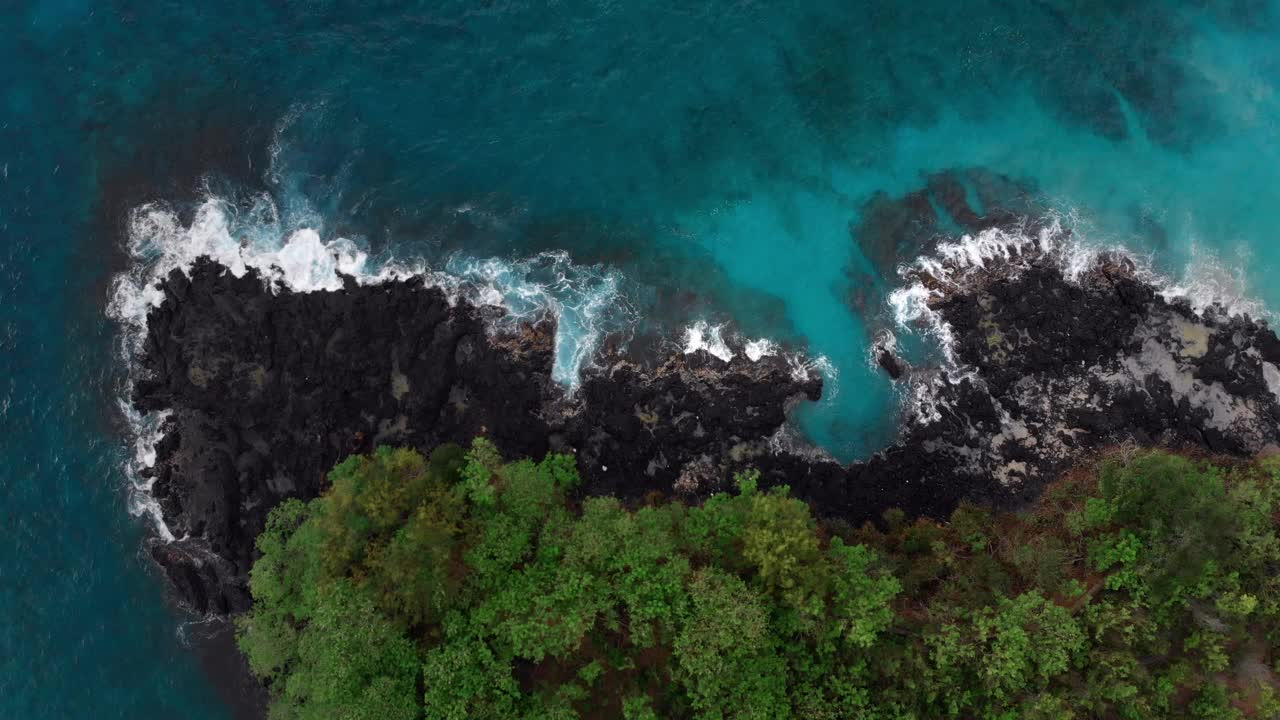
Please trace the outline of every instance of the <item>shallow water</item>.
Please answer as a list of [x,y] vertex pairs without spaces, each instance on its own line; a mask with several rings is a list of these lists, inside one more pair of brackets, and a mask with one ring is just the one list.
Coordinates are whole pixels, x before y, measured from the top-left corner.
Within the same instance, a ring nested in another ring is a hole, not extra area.
[[[1223,297],[1256,312],[1280,306],[1280,285],[1271,282],[1280,251],[1271,234],[1280,213],[1280,8],[1272,2],[976,3],[530,2],[349,3],[330,0],[218,3],[48,0],[0,9],[0,309],[0,507],[6,512],[0,564],[0,714],[15,717],[222,717],[226,712],[176,634],[182,615],[166,605],[162,585],[138,553],[146,521],[129,514],[127,432],[116,404],[124,378],[112,280],[140,255],[175,262],[210,237],[264,257],[303,237],[321,247],[342,237],[347,258],[365,254],[364,271],[428,269],[495,288],[517,312],[549,306],[563,313],[559,378],[571,384],[576,363],[610,329],[659,330],[677,347],[697,320],[828,359],[828,397],[796,418],[807,436],[844,460],[866,454],[891,437],[896,403],[889,382],[866,362],[870,334],[894,324],[885,297],[893,283],[871,280],[852,234],[876,191],[897,197],[921,188],[931,173],[978,167],[1015,179],[1068,219],[1082,244],[1129,247],[1193,293]],[[294,244],[285,264],[297,283],[319,282],[312,260],[327,257]],[[214,197],[226,237],[198,223],[197,208]],[[129,219],[170,218],[172,224],[144,232]]]

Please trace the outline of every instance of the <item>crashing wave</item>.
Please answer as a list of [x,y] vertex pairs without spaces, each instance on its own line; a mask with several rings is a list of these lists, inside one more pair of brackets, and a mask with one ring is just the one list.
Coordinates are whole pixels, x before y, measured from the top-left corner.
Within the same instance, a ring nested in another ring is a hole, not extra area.
[[703,351],[720,360],[727,363],[731,361],[735,355],[723,336],[724,325],[711,325],[704,320],[700,320],[685,329],[683,353],[687,355]]
[[744,354],[753,362],[758,362],[761,358],[774,355],[778,352],[778,345],[772,341],[766,338],[762,338],[749,341],[744,345]]
[[784,352],[780,344],[768,338],[745,339],[731,331],[727,332],[728,323],[712,324],[705,320],[698,320],[684,329],[681,352],[686,355],[702,352],[725,363],[729,363],[740,354],[753,363],[757,363],[766,358],[782,356],[790,370],[790,376],[796,382],[802,383],[817,379],[822,379],[824,389],[821,404],[830,404],[839,393],[838,370],[830,359],[823,355],[811,356],[801,352]]
[[[699,352],[704,352],[726,363],[730,362],[739,352],[752,362],[758,362],[763,358],[777,355],[780,350],[779,344],[768,338],[746,339],[732,333],[726,334],[727,323],[713,325],[705,320],[698,320],[684,329],[681,349],[682,353],[687,355]],[[736,353],[734,347],[739,348]]]

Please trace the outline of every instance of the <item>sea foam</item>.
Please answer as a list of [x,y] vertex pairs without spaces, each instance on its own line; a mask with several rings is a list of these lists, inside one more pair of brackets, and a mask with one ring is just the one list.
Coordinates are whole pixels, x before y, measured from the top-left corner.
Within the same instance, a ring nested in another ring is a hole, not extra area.
[[725,325],[710,325],[706,320],[699,320],[685,329],[683,352],[688,355],[702,350],[726,363],[731,361],[735,355],[734,351],[730,348],[723,335]]
[[[741,336],[728,329],[729,323],[712,324],[705,320],[698,320],[684,328],[681,350],[685,355],[702,351],[727,363],[740,353],[754,364],[766,357],[777,356],[781,351],[781,346],[773,340],[765,337],[750,339]],[[803,356],[789,354],[785,357],[793,364],[805,362]],[[815,368],[814,364],[810,363],[804,373]]]

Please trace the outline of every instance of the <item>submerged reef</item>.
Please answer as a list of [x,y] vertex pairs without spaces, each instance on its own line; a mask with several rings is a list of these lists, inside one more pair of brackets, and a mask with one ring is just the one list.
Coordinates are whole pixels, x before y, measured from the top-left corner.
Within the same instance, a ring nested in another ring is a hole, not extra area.
[[1069,258],[1062,231],[1005,218],[961,245],[934,244],[934,259],[917,262],[896,295],[905,322],[939,335],[946,356],[931,364],[907,365],[886,342],[876,355],[906,398],[898,441],[865,461],[844,466],[792,437],[784,422],[791,404],[821,397],[822,380],[795,357],[768,355],[751,361],[742,351],[726,362],[700,350],[643,362],[616,350],[601,350],[572,395],[552,380],[554,320],[510,326],[494,322],[502,308],[474,306],[414,279],[304,293],[274,287],[252,270],[240,278],[207,259],[162,281],[164,301],[152,311],[133,403],[143,412],[169,412],[151,469],[154,495],[174,540],[154,539],[149,548],[186,605],[206,614],[248,609],[247,576],[269,511],[287,497],[318,497],[336,460],[384,444],[430,448],[483,435],[509,456],[539,457],[550,451],[576,454],[584,492],[638,499],[655,492],[698,498],[726,488],[734,470],[756,468],[764,486],[786,484],[822,516],[859,523],[898,507],[910,515],[947,516],[963,498],[1017,507],[1089,450],[1127,441],[1248,456],[1280,442],[1280,341],[1264,321],[1162,297],[1155,282],[1124,255]]
[[881,280],[894,282],[896,267],[904,261],[929,254],[940,239],[955,235],[956,231],[974,233],[1015,222],[1020,218],[1034,215],[1039,208],[1034,196],[1034,185],[980,167],[945,170],[928,176],[924,187],[895,198],[883,192],[876,193],[863,205],[859,222],[850,226],[850,232],[861,254],[866,257]]

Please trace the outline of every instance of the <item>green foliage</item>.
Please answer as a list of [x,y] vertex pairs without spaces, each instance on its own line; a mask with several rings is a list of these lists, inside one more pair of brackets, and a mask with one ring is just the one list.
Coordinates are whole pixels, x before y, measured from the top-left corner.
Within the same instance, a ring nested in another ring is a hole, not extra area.
[[285,682],[282,694],[288,704],[276,704],[273,717],[306,719],[345,718],[365,720],[411,720],[419,715],[417,681],[420,665],[414,644],[376,609],[369,599],[360,595],[346,582],[337,582],[323,590],[314,612],[299,638],[297,660]]
[[1280,711],[1274,662],[1280,634],[1280,459],[1229,468],[1157,452],[1103,465],[1095,477],[1080,475],[1051,487],[1037,506],[1017,515],[964,505],[944,524],[887,512],[881,528],[819,523],[805,504],[752,472],[735,477],[737,492],[719,494],[692,508],[677,503],[633,508],[611,497],[577,497],[578,477],[572,455],[506,462],[491,443],[479,438],[469,450],[443,446],[426,459],[412,451],[381,448],[337,465],[328,492],[310,503],[287,501],[271,514],[250,579],[255,605],[240,621],[239,641],[252,669],[271,686],[273,719],[331,718],[827,718],[1272,718]]
[[1199,574],[1207,563],[1226,557],[1232,551],[1231,538],[1238,523],[1232,503],[1228,503],[1223,471],[1217,467],[1196,463],[1180,456],[1151,452],[1136,458],[1125,466],[1114,462],[1104,464],[1099,481],[1102,497],[1114,522],[1124,526],[1143,540],[1149,554],[1144,564],[1148,580],[1166,586],[1182,583]]
[[422,668],[424,679],[424,716],[430,720],[464,720],[470,718],[513,718],[518,716],[516,710],[520,697],[520,689],[514,678],[511,661],[499,656],[480,635],[476,634],[464,619],[456,614],[445,622],[445,639],[426,652]]
[[338,465],[330,475],[331,489],[312,505],[312,533],[317,570],[330,578],[349,578],[395,620],[413,623],[432,622],[446,607],[449,596],[458,588],[449,570],[461,527],[464,500],[454,486],[463,459],[460,447],[443,445],[427,460],[413,450],[379,447],[371,456],[352,456]]
[[894,617],[890,604],[902,587],[894,577],[873,571],[876,560],[873,551],[862,545],[847,546],[839,537],[831,542],[829,554],[835,566],[831,569],[832,587],[829,630],[851,647],[865,649],[873,646],[881,633],[891,625]]
[[801,614],[814,614],[822,611],[817,606],[826,580],[825,565],[816,532],[816,523],[804,503],[788,496],[785,486],[766,494],[756,493],[750,495],[745,526],[741,534],[742,555],[754,568],[758,581],[764,588]]
[[984,683],[998,697],[1012,697],[1028,691],[1044,689],[1054,677],[1066,672],[1084,645],[1084,635],[1074,619],[1066,609],[1049,601],[1037,592],[1030,592],[1011,600],[1002,599],[997,609],[985,608],[975,619],[976,640],[982,649],[981,672]]
[[768,718],[785,716],[785,667],[775,651],[775,641],[770,628],[767,602],[738,578],[718,570],[709,568],[696,573],[690,584],[692,610],[674,644],[674,655],[677,662],[674,673],[688,692],[690,703],[699,718]]

